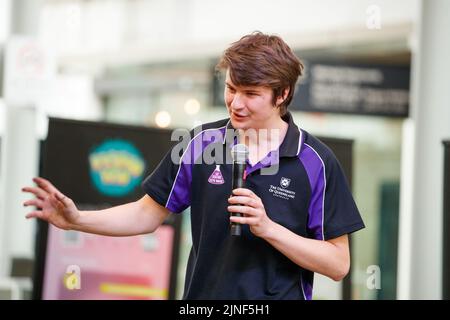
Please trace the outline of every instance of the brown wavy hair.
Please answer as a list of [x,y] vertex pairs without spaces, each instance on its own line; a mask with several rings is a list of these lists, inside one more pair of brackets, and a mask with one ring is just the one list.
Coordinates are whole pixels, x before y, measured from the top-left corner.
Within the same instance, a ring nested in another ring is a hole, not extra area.
[[291,49],[279,36],[263,34],[262,32],[257,31],[244,36],[239,40],[231,44],[229,48],[225,50],[216,67],[216,71],[229,70],[230,77],[233,83],[238,86],[263,86],[271,88],[273,93],[273,105],[275,106],[277,98],[283,95],[284,89],[290,89],[286,98],[279,106],[281,116],[285,115],[288,107],[293,97],[298,77],[302,75],[304,67],[300,59],[293,53]]

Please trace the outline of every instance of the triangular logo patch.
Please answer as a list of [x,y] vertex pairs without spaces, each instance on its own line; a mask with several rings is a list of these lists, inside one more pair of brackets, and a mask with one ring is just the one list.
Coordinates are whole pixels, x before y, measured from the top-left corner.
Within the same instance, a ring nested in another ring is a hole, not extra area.
[[224,179],[220,170],[220,165],[216,165],[216,167],[215,169],[208,179],[208,182],[216,185],[223,184],[225,183]]

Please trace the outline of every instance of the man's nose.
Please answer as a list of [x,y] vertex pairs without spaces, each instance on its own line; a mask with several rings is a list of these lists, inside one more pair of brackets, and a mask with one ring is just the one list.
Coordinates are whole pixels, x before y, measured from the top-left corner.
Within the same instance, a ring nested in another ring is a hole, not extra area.
[[233,97],[233,100],[232,100],[230,105],[232,109],[238,110],[243,108],[244,105],[243,102],[242,96],[240,94],[236,93]]

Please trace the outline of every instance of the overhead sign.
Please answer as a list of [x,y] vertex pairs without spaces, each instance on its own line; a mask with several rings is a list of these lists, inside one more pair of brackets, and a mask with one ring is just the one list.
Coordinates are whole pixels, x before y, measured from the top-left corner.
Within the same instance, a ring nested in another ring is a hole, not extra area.
[[409,93],[410,67],[331,63],[311,62],[305,62],[305,73],[297,89],[289,109],[293,110],[317,112],[325,112],[403,117],[407,117],[409,108]]

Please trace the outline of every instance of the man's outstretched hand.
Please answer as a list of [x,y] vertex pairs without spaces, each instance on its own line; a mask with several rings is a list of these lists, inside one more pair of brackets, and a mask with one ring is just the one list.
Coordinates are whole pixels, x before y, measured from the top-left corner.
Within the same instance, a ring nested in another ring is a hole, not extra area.
[[22,188],[22,192],[28,192],[33,194],[34,198],[25,202],[24,201],[24,206],[33,206],[37,208],[36,210],[31,212],[26,215],[26,219],[33,218],[38,218],[46,221],[54,225],[59,228],[67,230],[71,229],[77,224],[77,220],[80,216],[80,213],[72,200],[64,195],[46,179],[38,177],[33,179],[36,185],[35,187],[26,187]]

